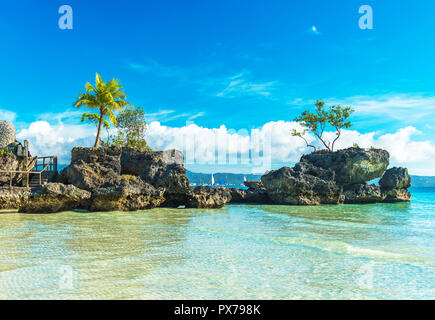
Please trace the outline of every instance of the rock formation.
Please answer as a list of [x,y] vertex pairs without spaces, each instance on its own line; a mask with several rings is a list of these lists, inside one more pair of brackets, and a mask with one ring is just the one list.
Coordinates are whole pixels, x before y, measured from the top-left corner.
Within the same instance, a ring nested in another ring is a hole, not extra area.
[[[19,208],[19,212],[36,213],[48,213],[68,210],[83,209],[94,211],[128,211],[149,209],[157,207],[220,208],[229,202],[236,203],[306,205],[354,203],[395,202],[410,201],[409,189],[411,182],[407,169],[401,168],[386,169],[389,164],[389,154],[385,150],[352,148],[331,152],[320,151],[304,156],[293,168],[285,167],[269,172],[261,177],[261,181],[246,181],[247,190],[232,188],[199,187],[191,188],[187,179],[181,152],[174,150],[158,152],[115,147],[89,148],[76,147],[72,151],[71,164],[60,172],[61,183],[51,183],[35,188],[15,188],[0,191],[0,208],[5,209]],[[368,185],[366,181],[381,177],[379,185]],[[15,158],[11,157],[5,165],[12,165]]]
[[31,188],[16,187],[14,187],[10,189],[8,188],[1,188],[0,191],[0,210],[9,209],[17,209],[21,206],[20,205],[22,199],[26,199],[30,196],[31,192]]
[[254,204],[255,203],[264,204],[273,203],[269,196],[266,189],[261,181],[244,181],[244,185],[249,188],[247,190],[235,188],[231,188],[231,198],[232,196],[231,203],[250,203]]
[[401,168],[395,167],[386,171],[379,182],[382,192],[383,196],[385,197],[384,202],[403,202],[410,201],[411,195],[407,190],[411,185],[411,179],[406,168]]
[[187,179],[182,152],[176,150],[162,151],[141,151],[131,148],[105,147],[96,149],[92,148],[76,148],[72,150],[71,164],[61,171],[62,182],[92,192],[89,210],[94,211],[129,211],[154,208],[158,206],[175,207],[183,206],[193,208],[221,208],[231,199],[231,193],[227,189],[209,188],[191,188]]
[[[336,152],[319,151],[302,157],[300,162],[293,168],[284,167],[265,174],[261,179],[269,197],[277,204],[304,205],[355,203],[398,202],[410,200],[410,195],[407,189],[410,185],[410,178],[405,168],[395,168],[385,171],[389,164],[389,155],[387,151],[378,149],[347,148]],[[382,177],[380,187],[375,185],[367,185],[366,181]]]
[[231,192],[229,188],[217,187],[210,187],[198,186],[193,190],[193,194],[190,194],[191,198],[186,207],[195,208],[222,208],[225,204],[231,200]]
[[125,179],[125,175],[121,180],[120,185],[115,187],[101,188],[93,191],[91,204],[89,208],[92,211],[134,211],[154,208],[160,205],[164,200],[162,189],[156,189],[152,186],[144,182],[137,177],[133,176]]
[[19,208],[19,212],[26,213],[52,213],[61,211],[65,211],[77,209],[85,209],[89,207],[89,201],[91,196],[90,192],[78,188],[72,185],[66,185],[59,183],[47,183],[49,184],[34,188],[29,196],[21,199],[21,202]]

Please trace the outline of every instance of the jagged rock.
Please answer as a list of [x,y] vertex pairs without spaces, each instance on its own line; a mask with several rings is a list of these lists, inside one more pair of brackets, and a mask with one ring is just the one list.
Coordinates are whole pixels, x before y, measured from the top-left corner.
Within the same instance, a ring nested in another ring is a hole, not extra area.
[[31,188],[14,187],[10,189],[8,188],[0,189],[0,209],[18,209],[22,200],[23,199],[29,197],[31,193]]
[[324,150],[305,155],[302,157],[300,162],[306,162],[311,164],[315,167],[333,171],[335,175],[335,180],[338,184],[342,185],[361,184],[382,176],[389,164],[389,154],[387,151],[379,149],[364,149],[352,147],[334,152],[329,152]]
[[348,189],[344,191],[344,203],[350,204],[354,204],[373,203],[382,202],[386,197],[382,195],[381,190],[378,186],[374,185],[360,184],[356,184],[358,185],[353,185]]
[[246,190],[235,188],[229,188],[229,190],[231,193],[231,203],[244,203],[244,201],[246,194]]
[[114,147],[85,148],[87,147],[74,147],[71,152],[71,164],[80,164],[84,163],[89,164],[93,164],[97,163],[102,166],[106,168],[111,169],[117,174],[121,174],[121,163],[120,161],[122,149],[118,147],[112,146]]
[[246,181],[245,180],[244,185],[250,189],[248,190],[265,190],[265,188],[262,182],[260,181]]
[[[165,206],[178,207],[176,206],[183,205],[191,199],[192,193],[182,162],[182,153],[176,150],[172,150],[161,152],[145,151],[141,151],[131,148],[104,147],[102,148],[73,148],[72,154],[71,164],[61,171],[62,182],[68,184],[72,184],[82,189],[94,192],[98,189],[101,194],[105,193],[101,189],[109,188],[106,194],[119,194],[123,189],[118,188],[122,183],[121,173],[140,177],[145,182],[151,185],[157,189],[164,189]],[[144,195],[145,199],[149,194],[148,190]],[[100,204],[99,207],[104,208]]]
[[140,178],[144,181],[152,185],[156,188],[165,188],[165,195],[164,193],[165,200],[163,206],[172,207],[177,207],[181,205],[184,205],[191,200],[192,192],[186,175],[186,171],[184,167],[175,163],[167,165],[166,163],[160,160],[143,169],[140,174]]
[[344,200],[340,189],[333,180],[324,180],[316,176],[306,173],[302,170],[296,170],[286,167],[280,168],[282,169],[272,171],[262,176],[261,180],[267,191],[268,195],[272,201],[279,204],[300,205],[338,204]]
[[264,188],[254,189],[255,190],[250,189],[246,190],[235,188],[230,188],[231,196],[231,203],[249,203],[264,204],[268,204],[272,203],[272,201],[269,197],[265,188],[263,187]]
[[394,167],[386,171],[382,177],[379,182],[384,199],[384,202],[407,202],[411,200],[411,195],[407,190],[411,185],[411,179],[406,168]]
[[19,212],[26,213],[52,213],[77,209],[84,209],[88,208],[91,195],[90,192],[80,189],[72,185],[66,185],[59,183],[48,183],[48,184],[32,189],[30,196],[22,198],[19,208]]
[[209,187],[199,186],[192,190],[194,191],[190,200],[190,201],[186,203],[186,207],[191,208],[222,208],[225,204],[231,200],[231,193],[228,188],[216,187]]
[[79,188],[90,191],[100,188],[117,186],[120,182],[121,166],[121,148],[114,147],[88,148],[78,147],[72,148],[71,164],[60,172],[63,184],[71,184]]
[[[3,171],[18,171],[22,169],[22,160],[14,154],[9,154],[11,155],[0,155],[0,170]],[[0,185],[9,185],[10,181],[10,175],[5,173],[1,173],[3,174],[0,174]],[[13,182],[15,182],[17,175],[18,174],[13,174]]]
[[395,167],[387,170],[384,174],[380,180],[379,183],[382,189],[386,190],[399,189],[408,189],[411,185],[411,178],[408,173],[408,169],[399,167]]
[[92,194],[92,202],[90,208],[91,211],[131,211],[149,209],[159,206],[164,200],[164,190],[160,189],[158,190],[134,176],[122,176],[120,186],[97,189]]
[[125,147],[122,148],[121,161],[121,173],[139,176],[143,170],[158,162],[167,165],[173,164],[177,164],[183,167],[184,161],[183,153],[177,150],[157,151],[141,151],[134,148],[129,148]]
[[411,196],[410,191],[409,193],[407,189],[394,189],[390,190],[382,190],[382,193],[384,198],[383,202],[391,203],[400,202],[408,202],[411,200]]
[[[350,148],[334,152],[319,151],[302,157],[300,162],[296,164],[294,168],[285,167],[268,173],[261,178],[269,196],[274,203],[283,204],[306,205],[350,203],[367,203],[401,201],[407,201],[409,195],[405,189],[410,185],[408,173],[403,169],[391,169],[385,174],[382,182],[383,188],[373,185],[367,185],[366,182],[382,176],[389,164],[389,155],[387,151],[378,149],[371,149]],[[385,186],[397,188],[395,192],[386,190]]]

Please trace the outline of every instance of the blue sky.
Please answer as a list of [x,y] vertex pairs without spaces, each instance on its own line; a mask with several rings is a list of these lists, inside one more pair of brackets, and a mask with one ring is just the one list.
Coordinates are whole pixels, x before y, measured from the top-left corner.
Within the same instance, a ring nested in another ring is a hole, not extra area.
[[[0,3],[0,36],[3,44],[0,53],[1,70],[0,117],[13,119],[18,131],[29,127],[31,123],[42,120],[51,124],[77,124],[79,117],[70,106],[87,81],[93,81],[96,71],[106,79],[119,78],[124,86],[130,102],[137,106],[142,106],[147,113],[149,122],[155,121],[170,128],[186,126],[186,120],[205,128],[218,128],[222,125],[237,130],[259,128],[270,122],[291,121],[298,113],[311,106],[315,99],[324,99],[328,102],[352,105],[358,111],[353,115],[354,129],[363,134],[376,133],[376,137],[396,133],[411,126],[416,129],[410,142],[424,143],[429,148],[426,158],[433,153],[435,126],[435,65],[433,61],[435,26],[433,19],[434,1],[350,1],[255,1],[72,1],[36,0],[32,1],[4,2]],[[73,8],[74,30],[59,30],[58,25],[58,8],[66,3]],[[374,15],[374,30],[362,30],[358,27],[359,7],[364,4],[372,5]],[[415,164],[416,172],[422,174],[431,171]]]

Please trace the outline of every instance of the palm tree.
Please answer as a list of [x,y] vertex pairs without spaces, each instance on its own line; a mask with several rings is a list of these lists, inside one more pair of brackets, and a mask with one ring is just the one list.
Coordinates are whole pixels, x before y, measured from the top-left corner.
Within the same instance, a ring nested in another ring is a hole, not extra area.
[[79,108],[83,106],[87,107],[89,109],[97,109],[99,113],[84,113],[82,116],[82,122],[86,119],[96,124],[97,126],[97,134],[94,147],[98,147],[100,143],[100,140],[102,125],[108,126],[108,122],[105,117],[114,125],[117,126],[116,117],[114,113],[116,111],[122,112],[126,106],[133,106],[126,101],[126,96],[122,87],[118,80],[114,79],[106,83],[103,80],[97,72],[96,74],[95,87],[89,83],[85,84],[86,93],[80,93],[77,100],[73,105],[74,107]]

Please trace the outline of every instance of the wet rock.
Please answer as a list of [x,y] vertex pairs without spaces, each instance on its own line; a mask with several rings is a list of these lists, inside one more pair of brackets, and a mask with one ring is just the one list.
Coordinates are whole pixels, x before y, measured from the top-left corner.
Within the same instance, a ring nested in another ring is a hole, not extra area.
[[408,173],[408,169],[399,167],[395,167],[387,170],[384,174],[380,180],[379,183],[382,189],[386,190],[399,189],[408,189],[411,185],[411,178]]
[[306,162],[313,165],[313,167],[333,171],[335,175],[334,179],[338,184],[343,185],[361,184],[374,179],[381,177],[389,165],[389,154],[387,151],[379,149],[364,149],[352,147],[334,152],[329,152],[324,150],[305,155],[301,159],[301,163]]
[[229,188],[231,193],[231,203],[237,203],[266,204],[270,204],[273,202],[272,201],[269,197],[265,188],[263,187],[264,188],[254,189],[250,189],[246,190],[235,188]]
[[121,165],[121,148],[113,147],[90,148],[74,147],[72,153],[71,164],[60,172],[62,182],[66,184],[71,184],[81,189],[91,191],[99,188],[115,186],[120,183]]
[[154,208],[160,205],[164,200],[164,190],[160,189],[156,189],[152,186],[142,181],[138,177],[132,176],[122,176],[120,186],[97,189],[92,194],[92,200],[90,208],[91,211],[134,211]]
[[407,202],[411,201],[411,196],[410,191],[409,193],[407,189],[400,189],[384,190],[383,188],[382,193],[384,198],[383,202],[390,203],[403,202]]
[[48,184],[32,189],[31,194],[27,197],[22,197],[18,212],[27,213],[52,213],[77,209],[87,209],[89,205],[89,201],[91,196],[90,192],[78,188],[72,185],[66,185],[59,183],[48,183]]
[[251,191],[258,190],[265,190],[265,188],[262,182],[260,181],[246,181],[245,180],[244,185],[250,189],[248,190],[253,190]]
[[354,204],[375,203],[384,201],[385,196],[381,193],[381,189],[375,185],[360,184],[356,185],[353,185],[348,189],[344,191],[344,203],[350,204]]
[[192,194],[192,190],[189,185],[189,181],[186,176],[186,169],[182,166],[174,163],[169,165],[160,160],[155,163],[153,163],[148,167],[142,170],[139,177],[144,181],[152,185],[156,188],[162,188],[166,190],[164,195],[165,199],[163,206],[172,207],[177,207],[181,205],[184,205],[191,200]]
[[22,200],[30,196],[31,192],[31,188],[14,187],[10,189],[8,188],[1,188],[0,191],[0,208],[1,210],[6,209],[18,209]]
[[222,208],[225,204],[231,200],[231,192],[228,188],[216,187],[211,187],[197,186],[193,191],[191,199],[186,204],[186,208]]
[[142,170],[148,168],[154,164],[159,163],[165,165],[177,164],[182,167],[184,163],[184,158],[182,152],[177,150],[157,151],[141,151],[137,149],[124,147],[122,149],[121,160],[121,173],[139,176]]
[[293,205],[308,205],[331,204],[337,204],[342,202],[343,198],[341,190],[333,180],[324,180],[314,175],[308,174],[302,170],[296,170],[286,167],[280,168],[282,169],[272,171],[262,176],[261,180],[267,191],[267,194],[274,203]]

